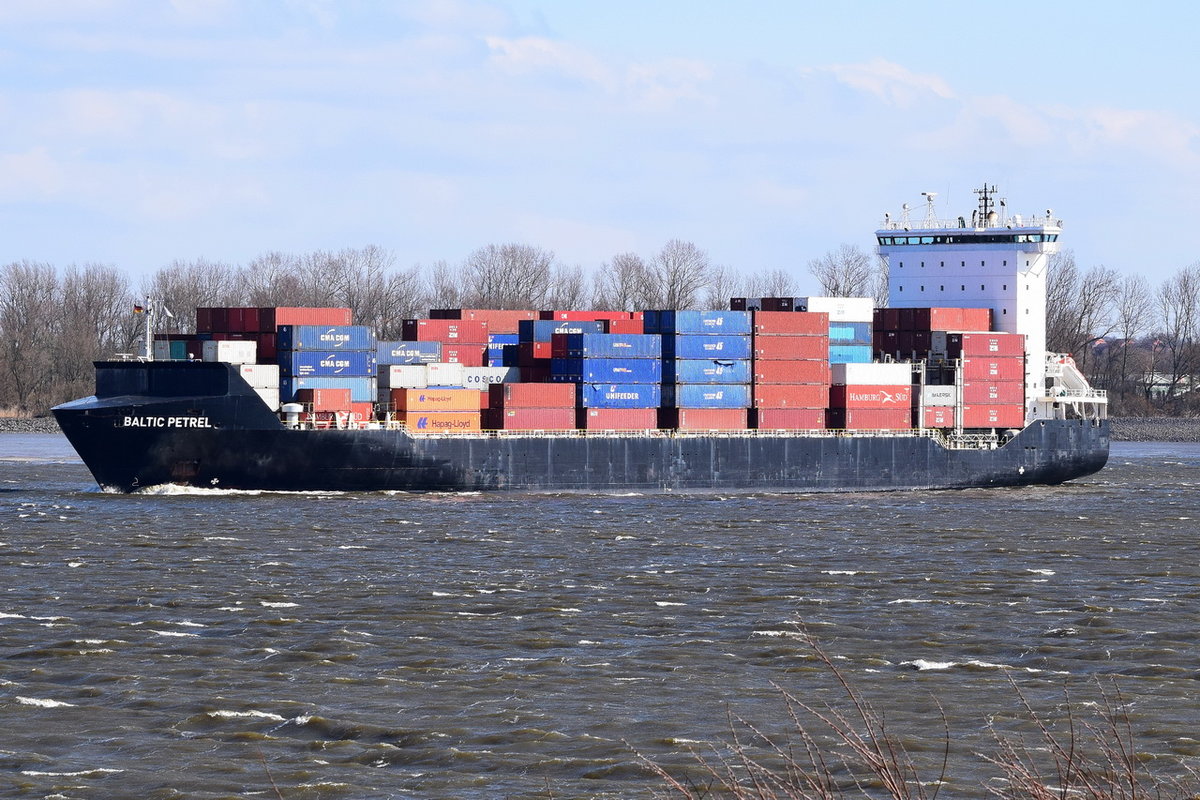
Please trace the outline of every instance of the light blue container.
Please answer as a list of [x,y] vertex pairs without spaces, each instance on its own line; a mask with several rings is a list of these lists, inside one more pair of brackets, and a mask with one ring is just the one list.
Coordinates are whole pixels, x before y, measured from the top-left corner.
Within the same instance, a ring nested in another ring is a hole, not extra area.
[[749,384],[752,380],[751,361],[745,359],[735,360],[713,359],[668,359],[663,361],[663,382],[677,384]]
[[831,343],[850,345],[872,345],[872,323],[866,322],[845,322],[839,321],[829,323],[829,338]]
[[277,350],[328,350],[332,349],[351,350],[376,350],[376,342],[372,329],[365,326],[280,325],[277,331]]
[[681,334],[677,335],[664,335],[662,339],[663,359],[700,359],[737,360],[751,358],[751,337],[747,335],[718,335]]
[[830,352],[829,358],[830,364],[863,363],[871,363],[873,359],[873,348],[869,345],[837,345],[831,344],[829,348]]
[[377,341],[376,350],[377,363],[383,366],[421,364],[440,361],[441,355],[441,343],[434,341]]
[[577,406],[584,408],[616,408],[621,409],[644,408],[654,408],[660,406],[662,395],[660,384],[615,384],[579,383],[577,391]]
[[377,382],[376,377],[358,377],[289,376],[280,378],[280,398],[283,403],[294,402],[298,389],[351,389],[351,402],[375,402]]
[[663,387],[662,401],[664,406],[680,408],[714,408],[725,409],[748,408],[751,403],[751,395],[750,386],[745,384],[734,385],[690,384],[668,384]]

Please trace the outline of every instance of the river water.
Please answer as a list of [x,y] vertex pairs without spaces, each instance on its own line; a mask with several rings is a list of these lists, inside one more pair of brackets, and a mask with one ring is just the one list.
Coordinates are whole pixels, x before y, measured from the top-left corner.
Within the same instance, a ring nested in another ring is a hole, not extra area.
[[833,495],[507,495],[262,493],[161,491],[129,496],[100,493],[61,435],[0,434],[0,794],[7,797],[562,798],[643,798],[662,792],[662,782],[638,763],[640,754],[681,775],[695,774],[690,750],[729,740],[733,716],[781,737],[793,729],[779,691],[847,711],[838,682],[802,638],[810,633],[917,759],[932,759],[936,779],[947,736],[950,752],[943,797],[981,797],[996,771],[979,754],[995,754],[995,735],[1030,729],[1021,698],[1057,725],[1071,712],[1089,720],[1106,691],[1125,714],[1137,746],[1154,769],[1200,763],[1200,643],[1200,445],[1117,444],[1104,472],[1061,487]]

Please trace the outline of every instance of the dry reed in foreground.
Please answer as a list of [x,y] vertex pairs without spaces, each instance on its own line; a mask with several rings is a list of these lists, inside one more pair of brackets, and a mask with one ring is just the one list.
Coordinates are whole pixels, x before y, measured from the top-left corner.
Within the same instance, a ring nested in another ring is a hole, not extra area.
[[[948,776],[951,750],[948,723],[940,707],[943,741],[939,761],[919,763],[885,723],[885,718],[848,680],[829,655],[812,639],[807,640],[817,658],[841,686],[847,709],[809,705],[777,685],[791,725],[788,737],[769,736],[748,720],[729,715],[729,741],[713,746],[708,753],[694,752],[697,767],[685,775],[677,774],[639,754],[640,761],[662,781],[661,796],[686,800],[829,800],[852,797],[879,798],[886,800],[935,800]],[[1158,776],[1135,749],[1132,729],[1119,690],[1101,688],[1101,707],[1084,721],[1076,717],[1068,697],[1063,718],[1054,726],[1031,706],[1026,696],[1012,683],[1031,732],[1027,735],[994,732],[995,752],[971,754],[996,768],[998,774],[972,794],[1014,800],[1199,800],[1197,774],[1177,761],[1183,778]]]

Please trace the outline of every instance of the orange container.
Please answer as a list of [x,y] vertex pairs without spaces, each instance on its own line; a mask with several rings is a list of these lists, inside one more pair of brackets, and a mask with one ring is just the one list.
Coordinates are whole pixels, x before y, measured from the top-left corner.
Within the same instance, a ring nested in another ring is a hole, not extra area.
[[480,409],[480,391],[475,389],[391,389],[391,400],[393,407],[398,411],[418,411],[473,412],[477,414]]
[[754,384],[751,389],[753,398],[752,403],[755,408],[826,408],[829,403],[829,385],[817,384],[789,385],[785,384]]
[[825,428],[826,422],[826,410],[819,408],[810,409],[802,408],[762,408],[751,411],[751,424],[759,430],[816,430]]
[[831,377],[830,365],[826,360],[754,360],[753,365],[753,381],[757,384],[829,384]]
[[[829,360],[829,346],[828,333],[821,335],[812,334],[804,335],[754,335],[752,345],[754,358],[760,360]],[[792,312],[788,316],[799,316],[801,312]]]
[[963,428],[1022,428],[1025,420],[1025,412],[1023,404],[1016,404],[963,405]]
[[400,415],[399,420],[409,429],[415,432],[440,433],[466,433],[477,432],[481,430],[481,419],[479,409],[472,412],[409,411]]
[[753,316],[753,331],[755,335],[788,335],[803,334],[827,336],[829,331],[829,315],[823,312],[768,311],[754,311]]

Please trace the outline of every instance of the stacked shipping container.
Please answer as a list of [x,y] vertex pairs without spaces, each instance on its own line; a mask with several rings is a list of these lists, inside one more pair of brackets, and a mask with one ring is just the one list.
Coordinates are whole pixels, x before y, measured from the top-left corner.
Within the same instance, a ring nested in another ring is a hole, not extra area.
[[752,401],[754,409],[753,425],[759,429],[784,429],[799,430],[824,428],[830,381],[829,348],[829,317],[827,313],[783,311],[754,311],[753,316],[753,368]]
[[660,335],[662,341],[663,377],[659,427],[683,430],[733,430],[746,428],[751,400],[751,314],[744,311],[704,311],[663,310],[644,312],[644,326],[647,333]]
[[856,363],[836,364],[832,366],[832,385],[830,389],[830,403],[827,424],[830,429],[863,430],[897,430],[910,428],[912,413],[912,367],[909,362],[894,363]]

